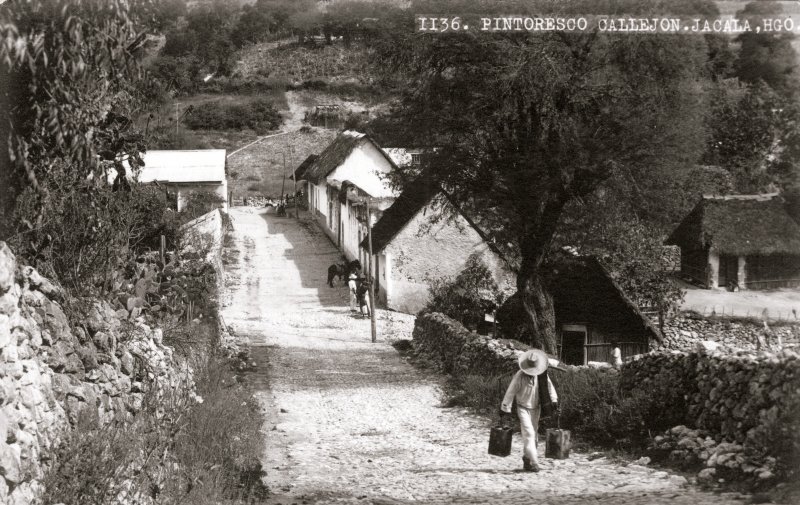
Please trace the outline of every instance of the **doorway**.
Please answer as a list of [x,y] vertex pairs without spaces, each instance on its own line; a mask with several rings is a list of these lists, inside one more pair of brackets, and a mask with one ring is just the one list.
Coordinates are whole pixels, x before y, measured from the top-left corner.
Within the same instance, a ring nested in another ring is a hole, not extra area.
[[729,283],[738,283],[738,257],[729,255],[721,255],[719,259],[719,264],[718,287],[727,287]]
[[570,365],[582,365],[586,364],[585,348],[587,336],[587,329],[586,325],[566,324],[562,326],[561,337],[560,358],[563,363]]

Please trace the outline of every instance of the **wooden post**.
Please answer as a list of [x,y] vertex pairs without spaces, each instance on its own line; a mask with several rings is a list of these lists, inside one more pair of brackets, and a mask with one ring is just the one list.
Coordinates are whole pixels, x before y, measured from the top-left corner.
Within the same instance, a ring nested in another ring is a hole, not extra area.
[[162,265],[162,269],[166,264],[165,254],[166,242],[164,234],[160,235],[160,256]]
[[285,206],[285,202],[283,202],[284,196],[285,181],[286,169],[286,154],[284,150],[283,157],[283,175],[281,192],[280,196],[280,200]]
[[376,324],[376,314],[374,285],[373,251],[371,229],[371,223],[370,198],[367,198],[366,202],[367,208],[367,225],[368,233],[369,255],[369,267],[370,275],[373,279],[370,283],[370,291],[369,289],[370,303],[371,329],[371,341],[375,344],[377,335]]

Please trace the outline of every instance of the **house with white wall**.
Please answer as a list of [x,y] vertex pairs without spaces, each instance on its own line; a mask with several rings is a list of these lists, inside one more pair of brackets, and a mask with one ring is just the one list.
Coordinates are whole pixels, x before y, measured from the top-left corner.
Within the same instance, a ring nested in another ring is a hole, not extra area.
[[358,245],[366,235],[366,203],[369,199],[373,222],[379,217],[379,213],[393,202],[397,192],[391,186],[388,175],[397,168],[387,154],[371,139],[365,134],[353,131],[343,131],[308,167],[302,176],[307,182],[307,189],[309,209],[318,224],[349,260],[360,259],[365,268],[368,262]]
[[[375,262],[376,294],[378,301],[390,309],[413,314],[422,309],[428,302],[431,279],[457,276],[463,269],[470,256],[477,254],[487,266],[499,288],[506,292],[514,292],[516,280],[498,249],[494,247],[476,224],[457,207],[437,185],[422,181],[418,181],[409,185],[384,213],[372,229],[372,248]],[[363,250],[368,250],[369,244],[366,239],[360,243]]]
[[136,173],[130,175],[142,184],[155,184],[176,196],[177,202],[177,210],[181,211],[186,205],[189,195],[193,192],[211,192],[219,196],[222,201],[220,207],[224,212],[228,212],[228,199],[227,180],[225,171],[226,163],[226,149],[208,149],[204,150],[149,150],[143,154],[144,166]]

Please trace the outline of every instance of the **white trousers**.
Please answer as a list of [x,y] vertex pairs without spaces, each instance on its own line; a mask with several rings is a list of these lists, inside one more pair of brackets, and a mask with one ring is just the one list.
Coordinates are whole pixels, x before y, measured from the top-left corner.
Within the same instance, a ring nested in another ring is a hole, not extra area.
[[538,457],[536,444],[537,442],[537,436],[541,407],[538,405],[533,409],[517,406],[517,412],[521,428],[521,433],[523,444],[523,455],[533,463],[538,463]]
[[357,299],[355,289],[349,289],[349,293],[350,309],[351,311],[355,311],[357,308]]

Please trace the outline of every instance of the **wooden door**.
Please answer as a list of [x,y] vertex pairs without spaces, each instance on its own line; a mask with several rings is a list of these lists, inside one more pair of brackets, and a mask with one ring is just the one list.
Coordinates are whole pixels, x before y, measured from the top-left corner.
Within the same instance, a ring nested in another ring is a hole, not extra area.
[[586,345],[587,331],[585,326],[579,325],[566,325],[562,326],[561,341],[560,359],[566,364],[573,365],[582,365],[586,364]]

